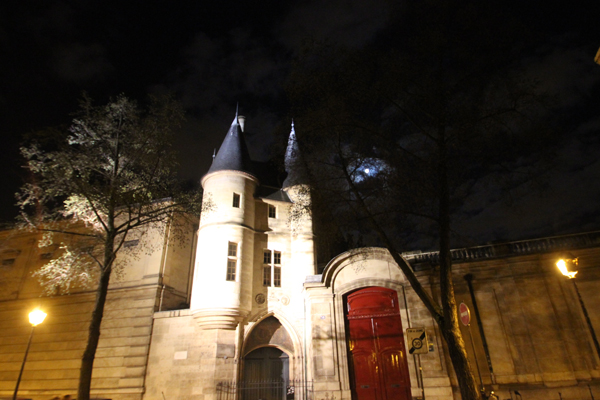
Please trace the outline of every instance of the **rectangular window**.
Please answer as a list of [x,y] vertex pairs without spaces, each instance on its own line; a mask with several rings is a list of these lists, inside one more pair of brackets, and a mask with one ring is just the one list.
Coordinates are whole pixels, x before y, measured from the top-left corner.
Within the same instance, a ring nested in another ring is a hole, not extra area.
[[264,250],[263,261],[264,264],[270,264],[271,262],[271,251],[269,250]]
[[264,250],[263,255],[263,286],[268,286],[281,287],[281,252],[279,251]]
[[237,193],[233,193],[233,202],[232,206],[235,208],[240,208],[240,203],[241,195]]
[[274,267],[273,285],[276,287],[281,287],[281,267]]
[[237,257],[237,243],[229,242],[228,249],[228,256],[231,257]]
[[238,244],[233,242],[228,242],[228,257],[227,262],[226,281],[236,281],[237,257],[237,248]]
[[263,286],[270,286],[271,284],[271,250],[264,250],[263,255]]
[[271,266],[269,265],[270,266],[265,266],[263,269],[263,286],[270,286],[271,284]]
[[237,261],[229,259],[227,263],[227,271],[226,280],[229,281],[235,281],[236,275],[236,262]]
[[268,207],[268,217],[271,218],[276,218],[276,207],[272,205],[269,204]]

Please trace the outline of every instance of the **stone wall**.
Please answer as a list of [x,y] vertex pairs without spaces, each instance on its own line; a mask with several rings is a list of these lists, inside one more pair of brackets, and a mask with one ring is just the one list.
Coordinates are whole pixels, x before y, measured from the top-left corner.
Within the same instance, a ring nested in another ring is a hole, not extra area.
[[[40,249],[37,245],[40,235],[3,230],[0,234],[0,396],[12,396],[31,330],[27,315],[35,306],[43,309],[48,315],[44,322],[36,327],[19,390],[20,397],[45,400],[57,395],[76,394],[82,353],[87,343],[89,322],[95,299],[95,283],[89,288],[73,286],[68,294],[61,295],[58,287],[50,297],[43,293],[39,281],[31,275],[50,259],[58,255],[58,245]],[[163,232],[154,230],[133,244],[141,250],[117,258],[123,270],[112,275],[101,330],[100,340],[94,365],[92,384],[92,396],[122,400],[140,400],[144,392],[147,360],[152,332],[153,314],[161,306],[170,306],[165,291],[177,292],[177,296],[186,300],[190,263],[193,250],[188,242],[168,243]],[[182,275],[168,279],[170,274]]]
[[[559,391],[564,399],[590,399],[590,386],[595,395],[600,395],[600,363],[572,281],[561,275],[554,263],[565,254],[557,252],[551,253],[508,257],[469,262],[456,262],[454,267],[456,296],[458,302],[464,301],[471,309],[471,328],[461,327],[475,376],[479,379],[473,352],[474,347],[484,386],[488,391],[492,389],[503,398],[508,398],[516,390],[529,399],[558,398]],[[579,266],[570,266],[579,270],[576,280],[593,326],[600,328],[600,267],[600,251],[596,248],[570,251],[569,257],[579,257]],[[479,308],[480,320],[476,318],[472,299],[466,282],[462,277],[471,273],[475,298]],[[489,362],[484,349],[480,328],[480,323],[488,346]]]
[[227,331],[218,329],[210,330],[201,329],[191,316],[188,310],[155,313],[154,328],[148,363],[148,370],[144,400],[182,399],[197,400],[216,399],[217,382],[233,380],[237,370],[237,361],[233,347],[236,331]]
[[[12,395],[23,358],[31,327],[27,319],[28,312],[38,306],[49,314],[44,323],[36,327],[19,390],[20,396],[36,399],[47,399],[55,395],[76,394],[81,357],[86,344],[89,318],[94,303],[94,295],[90,293],[80,293],[69,296],[33,298],[0,303],[0,396]],[[94,366],[92,393],[117,400],[140,399],[143,391],[146,361],[150,339],[157,287],[137,289],[113,290],[109,293],[101,330],[101,336]]]

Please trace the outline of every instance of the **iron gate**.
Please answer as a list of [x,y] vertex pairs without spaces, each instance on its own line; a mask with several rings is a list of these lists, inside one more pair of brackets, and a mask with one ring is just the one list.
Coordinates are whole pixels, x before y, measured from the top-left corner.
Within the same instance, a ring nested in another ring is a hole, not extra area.
[[225,381],[217,383],[217,400],[313,400],[313,384],[311,380],[307,382],[298,380],[283,381],[282,380],[262,381]]

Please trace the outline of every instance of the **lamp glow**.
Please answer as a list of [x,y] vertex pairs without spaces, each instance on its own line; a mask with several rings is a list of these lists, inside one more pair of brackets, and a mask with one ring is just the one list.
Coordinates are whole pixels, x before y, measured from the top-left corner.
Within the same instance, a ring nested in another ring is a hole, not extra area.
[[47,314],[42,311],[43,310],[36,309],[29,313],[29,322],[34,326],[36,326],[42,323],[47,315]]
[[600,345],[583,299],[579,290],[577,282],[577,279],[574,279],[578,271],[568,271],[567,266],[567,262],[576,266],[578,265],[578,258],[571,258],[569,259],[561,259],[556,262],[557,266],[563,275],[568,277],[573,284],[575,291],[585,318],[589,332],[592,338],[597,355],[600,357]]
[[[574,278],[578,271],[568,271],[566,264],[566,261],[563,259],[561,259],[556,262],[556,264],[562,274],[570,279]],[[568,260],[570,261],[576,265],[577,265],[577,259],[573,259],[575,260]]]
[[46,313],[39,309],[35,309],[29,313],[29,321],[32,326],[31,331],[23,360],[12,399],[17,400],[17,395],[23,372],[32,340],[35,329],[36,326],[42,323],[47,315]]

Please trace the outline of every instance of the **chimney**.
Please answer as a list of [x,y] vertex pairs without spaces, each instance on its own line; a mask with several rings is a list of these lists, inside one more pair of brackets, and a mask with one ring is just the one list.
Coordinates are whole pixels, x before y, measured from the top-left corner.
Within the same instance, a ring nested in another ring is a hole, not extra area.
[[246,120],[245,116],[238,116],[238,121],[241,128],[242,132],[244,132],[245,118]]

